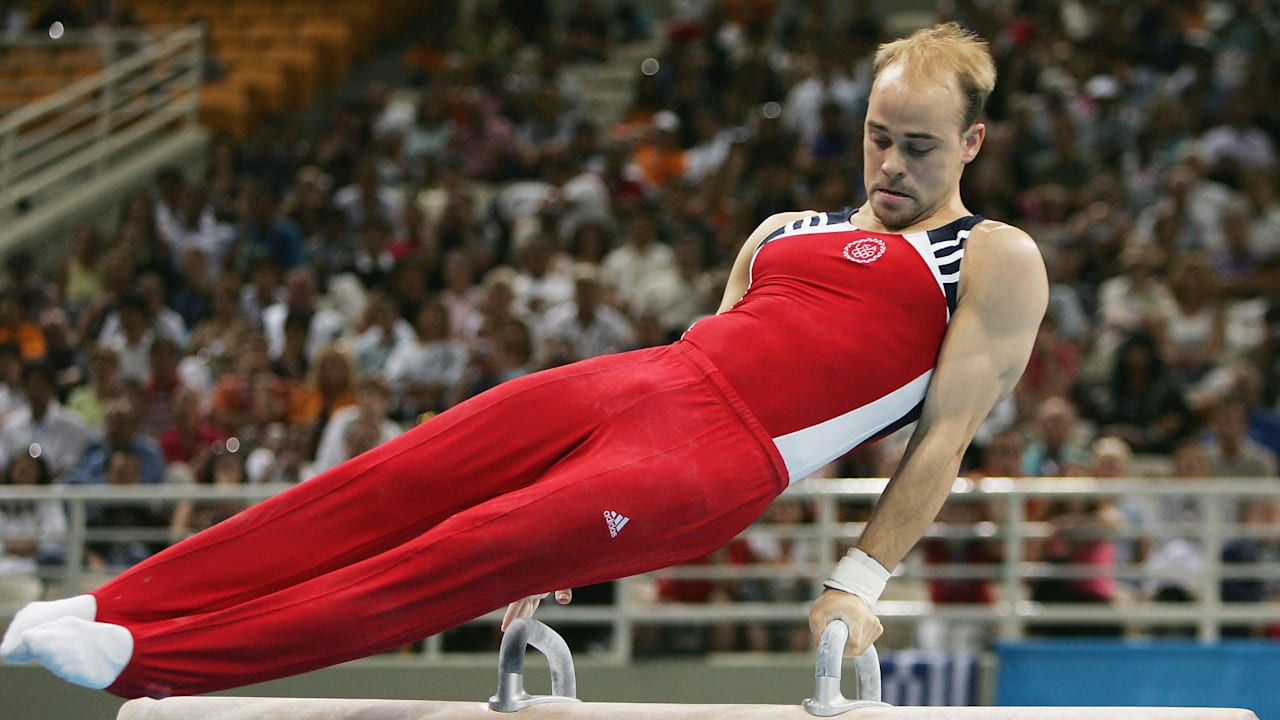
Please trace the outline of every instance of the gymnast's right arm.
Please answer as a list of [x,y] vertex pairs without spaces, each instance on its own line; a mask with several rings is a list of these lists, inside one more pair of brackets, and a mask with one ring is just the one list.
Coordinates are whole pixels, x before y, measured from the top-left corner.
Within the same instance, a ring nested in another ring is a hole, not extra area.
[[881,624],[871,611],[891,572],[928,528],[950,491],[963,456],[978,427],[1000,396],[1010,392],[1024,370],[1047,303],[1048,287],[1043,261],[1032,239],[1020,230],[1000,223],[985,222],[976,227],[966,246],[960,296],[947,331],[919,421],[901,462],[874,509],[856,548],[840,561],[810,613],[811,630],[817,639],[831,620],[844,619],[851,629],[846,655],[860,654],[882,633]]

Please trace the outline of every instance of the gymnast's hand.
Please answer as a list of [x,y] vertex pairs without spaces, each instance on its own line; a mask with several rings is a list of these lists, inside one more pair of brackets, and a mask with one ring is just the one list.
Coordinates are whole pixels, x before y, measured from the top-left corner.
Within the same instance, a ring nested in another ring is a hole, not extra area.
[[[539,605],[541,600],[548,593],[543,593],[530,596],[512,603],[508,606],[501,625],[501,629],[504,633],[513,621],[522,618],[531,617]],[[572,593],[569,589],[555,591],[555,597],[558,603],[563,605],[571,603]]]
[[844,620],[850,630],[848,643],[843,654],[847,657],[859,655],[874,643],[883,632],[883,626],[864,600],[857,595],[827,588],[811,607],[809,618],[810,629],[816,644],[829,623],[837,619]]

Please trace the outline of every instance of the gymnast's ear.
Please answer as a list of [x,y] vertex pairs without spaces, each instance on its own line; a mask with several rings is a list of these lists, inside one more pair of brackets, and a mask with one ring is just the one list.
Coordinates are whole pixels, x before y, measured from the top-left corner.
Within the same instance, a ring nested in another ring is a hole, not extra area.
[[977,156],[985,139],[986,129],[985,124],[980,122],[976,122],[963,132],[961,138],[961,162],[966,165],[973,161]]

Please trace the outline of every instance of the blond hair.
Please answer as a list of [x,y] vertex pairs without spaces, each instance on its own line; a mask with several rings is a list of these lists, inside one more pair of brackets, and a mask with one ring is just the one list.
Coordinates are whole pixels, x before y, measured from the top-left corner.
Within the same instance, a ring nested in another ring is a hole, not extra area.
[[878,78],[882,70],[893,65],[899,65],[912,75],[929,77],[934,79],[954,77],[964,98],[962,129],[966,129],[978,120],[996,81],[996,68],[986,41],[954,22],[948,22],[919,30],[907,37],[883,44],[879,47],[874,60],[874,76]]

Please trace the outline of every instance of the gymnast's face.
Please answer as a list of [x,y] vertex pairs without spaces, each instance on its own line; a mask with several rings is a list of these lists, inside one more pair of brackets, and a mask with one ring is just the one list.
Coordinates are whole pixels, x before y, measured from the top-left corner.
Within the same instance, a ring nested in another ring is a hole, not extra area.
[[904,73],[901,65],[892,65],[879,72],[870,95],[864,135],[864,179],[868,192],[868,204],[877,219],[890,231],[898,231],[924,221],[948,208],[960,209],[959,182],[964,166],[975,158],[986,133],[981,122],[962,128],[963,98],[954,79],[943,83],[922,74]]

